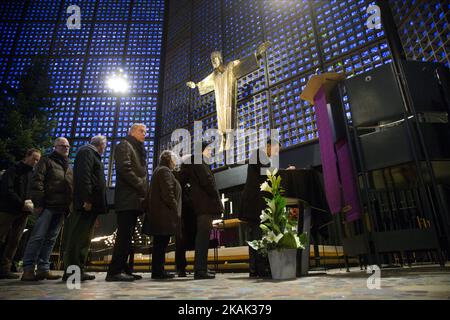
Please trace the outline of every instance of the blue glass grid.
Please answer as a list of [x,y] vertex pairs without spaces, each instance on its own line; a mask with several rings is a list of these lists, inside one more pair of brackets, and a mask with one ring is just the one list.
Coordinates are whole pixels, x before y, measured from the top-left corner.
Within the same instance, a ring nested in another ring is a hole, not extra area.
[[102,0],[98,2],[98,8],[96,18],[97,20],[120,21],[124,21],[128,20],[130,5],[131,2],[127,0]]
[[28,20],[49,21],[53,20],[57,20],[60,12],[61,0],[44,0],[46,1],[38,0],[29,0],[28,8],[26,12],[25,19]]
[[189,43],[185,42],[182,47],[177,50],[173,52],[169,52],[166,56],[165,71],[165,75],[164,79],[165,83],[165,88],[168,89],[178,85],[184,84],[188,81],[195,81],[197,82],[201,80],[196,77],[193,79],[190,78],[190,50]]
[[135,20],[142,21],[163,21],[164,17],[164,0],[153,0],[149,1],[139,1],[135,2],[133,7],[132,14],[132,20],[137,21]]
[[270,30],[275,29],[280,26],[292,24],[293,21],[295,21],[304,15],[309,15],[310,10],[310,6],[308,1],[290,0],[285,0],[281,1],[261,1],[264,18],[265,29]]
[[411,11],[411,10],[418,2],[418,0],[389,0],[389,3],[393,14],[397,24],[400,25],[400,24],[406,16],[408,16]]
[[257,136],[258,130],[263,129],[261,128],[268,129],[270,128],[269,98],[268,90],[263,92],[252,97],[252,98],[238,104],[237,109],[237,122],[238,120],[237,128],[243,130],[254,129],[256,134],[246,134],[248,141],[246,141],[244,148],[236,148],[238,161],[249,158],[249,152],[257,148],[258,144]]
[[160,63],[160,58],[158,57],[145,58],[127,57],[126,60],[126,66],[125,71],[128,75],[130,86],[129,94],[157,94],[158,92]]
[[279,130],[280,136],[280,143],[282,147],[287,147],[308,141],[318,137],[315,119],[314,108],[307,102],[301,99],[300,95],[305,87],[309,77],[305,75],[300,78],[290,81],[284,83],[271,88],[270,93],[272,101],[272,107],[273,127]]
[[215,93],[213,92],[200,96],[197,89],[197,91],[192,94],[193,96],[192,111],[194,120],[196,120],[204,117],[205,116],[216,112],[215,97]]
[[48,23],[40,22],[38,23],[24,23],[21,30],[15,51],[15,54],[19,55],[26,54],[48,54],[55,26],[55,23]]
[[348,54],[350,50],[366,45],[383,37],[385,32],[382,30],[371,29],[367,28],[367,21],[369,16],[366,11],[369,5],[374,3],[374,1],[364,0],[333,0],[329,1],[315,1],[314,10],[317,18],[318,32],[318,36],[320,39],[325,62],[342,55]]
[[107,86],[107,78],[111,75],[117,72],[119,68],[123,68],[122,62],[122,58],[112,57],[92,57],[88,59],[86,67],[83,90],[83,94],[111,93],[111,90]]
[[423,61],[430,61],[443,63],[450,67],[450,3],[446,3],[442,1],[432,0],[433,1],[419,2],[412,12],[407,6],[402,7],[403,10],[410,10],[405,12],[401,11],[404,14],[408,13],[403,22],[397,21],[401,40],[408,59]]
[[163,104],[167,107],[163,109],[161,121],[161,130],[162,134],[171,134],[173,130],[186,126],[189,122],[189,107],[190,95],[189,88],[184,85],[180,85],[180,86],[167,90],[164,96]]
[[19,24],[18,23],[0,22],[0,32],[2,39],[0,43],[0,54],[2,54],[6,55],[12,53],[14,42],[17,32]]
[[72,164],[73,164],[76,156],[76,154],[79,148],[84,145],[88,143],[89,143],[89,139],[84,139],[82,140],[78,139],[74,140],[70,139],[69,142],[71,145],[69,156],[69,160],[70,159]]
[[224,21],[224,39],[223,43],[224,47],[224,56],[228,56],[237,49],[249,43],[260,42],[263,37],[263,26],[259,5],[262,1],[255,0],[239,1],[229,0],[225,0],[224,3],[225,16]]
[[315,39],[311,17],[307,12],[305,14],[283,26],[281,26],[276,29],[267,31],[267,39],[272,42],[272,47],[268,50],[267,55],[269,79],[270,85],[279,82],[291,77],[297,76],[318,67],[320,62],[319,59],[318,48]]
[[159,55],[161,51],[163,32],[163,24],[154,24],[132,23],[130,29],[129,40],[127,48],[127,54],[144,55]]
[[7,74],[4,78],[4,81],[10,86],[17,89],[19,84],[20,78],[23,74],[25,70],[26,69],[31,66],[32,60],[30,57],[19,57],[21,56],[17,57],[11,58],[11,65],[9,70]]
[[157,96],[151,96],[147,97],[124,97],[120,99],[120,107],[117,122],[117,130],[115,136],[120,137],[126,136],[130,128],[133,123],[144,123],[147,127],[147,134],[148,138],[153,139],[155,136],[156,119],[157,101]]
[[57,27],[57,33],[52,53],[58,55],[81,55],[86,53],[88,44],[89,36],[92,26],[90,23],[82,23],[81,29],[68,29],[65,22],[60,22]]
[[89,54],[99,54],[103,55],[108,54],[124,54],[126,31],[126,23],[96,23],[94,26],[94,30]]
[[392,62],[391,54],[387,43],[383,41],[359,51],[350,56],[343,57],[339,59],[332,64],[326,66],[325,68],[327,72],[337,72],[344,73],[349,78],[385,64]]
[[2,82],[6,72],[6,70],[8,59],[3,57],[0,57],[0,83]]
[[76,94],[79,92],[83,63],[83,58],[57,58],[50,60],[50,66],[51,84],[50,86],[54,94]]
[[[190,36],[191,24],[191,14],[190,5],[188,5],[188,10],[183,9],[179,11],[172,16],[171,14],[169,18],[171,22],[168,27],[167,41],[171,48],[176,44],[176,41],[183,41]],[[169,9],[172,10],[172,4]],[[176,1],[172,3],[176,3]]]
[[71,137],[72,127],[73,122],[75,115],[77,97],[67,96],[52,97],[52,107],[50,111],[51,115],[50,119],[56,121],[56,126],[52,132],[52,136],[56,137],[60,136]]
[[2,3],[0,7],[0,19],[1,21],[10,20],[20,20],[22,15],[26,0],[2,0]]
[[115,121],[116,101],[116,97],[81,97],[76,121],[75,134],[75,138],[87,138],[99,134],[101,134],[109,138],[113,136],[114,125]]
[[196,78],[201,78],[207,75],[212,69],[210,56],[213,51],[222,51],[222,37],[221,14],[221,3],[217,1],[202,0],[194,2],[192,29],[192,50],[191,59],[192,75]]

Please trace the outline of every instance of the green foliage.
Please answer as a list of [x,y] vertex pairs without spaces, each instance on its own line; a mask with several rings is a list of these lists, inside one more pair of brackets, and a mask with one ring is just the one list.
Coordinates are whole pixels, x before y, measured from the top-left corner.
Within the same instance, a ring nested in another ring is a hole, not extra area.
[[31,67],[24,74],[20,79],[18,91],[9,87],[3,87],[0,93],[0,106],[1,110],[0,119],[0,169],[8,167],[13,162],[20,160],[24,156],[27,149],[32,148],[39,148],[43,151],[47,148],[51,146],[51,132],[55,125],[54,121],[49,121],[49,113],[45,110],[51,108],[50,95],[50,84],[48,74],[45,68],[45,64],[39,60],[35,60]]
[[278,171],[275,169],[272,173],[267,171],[267,181],[260,185],[260,190],[270,193],[272,197],[265,197],[264,199],[268,207],[263,210],[260,217],[261,221],[260,227],[264,236],[259,240],[249,241],[248,243],[252,248],[266,255],[268,250],[283,249],[293,249],[304,248],[307,243],[307,238],[305,233],[298,235],[296,229],[297,221],[288,215],[288,211],[286,207],[286,199],[281,195],[285,192],[281,186],[281,177],[276,175]]

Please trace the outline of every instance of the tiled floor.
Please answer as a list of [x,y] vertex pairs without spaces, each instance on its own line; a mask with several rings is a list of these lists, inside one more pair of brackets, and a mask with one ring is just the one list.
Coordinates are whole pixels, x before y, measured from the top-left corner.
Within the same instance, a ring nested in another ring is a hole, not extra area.
[[205,299],[241,299],[245,300],[274,299],[288,300],[293,299],[446,299],[450,299],[450,265],[443,269],[436,266],[396,269],[381,269],[381,276],[380,289],[368,289],[367,284],[369,274],[356,268],[347,273],[342,269],[329,270],[326,274],[305,277],[290,281],[277,281],[260,279],[256,280],[248,278],[247,274],[241,273],[234,273],[218,274],[215,280],[193,280],[192,274],[186,278],[177,278],[167,281],[150,280],[150,274],[142,274],[145,279],[131,283],[108,283],[104,281],[105,273],[96,273],[97,280],[82,283],[80,289],[69,290],[63,281],[45,281],[30,284],[16,280],[0,280],[0,299],[101,299],[184,299],[188,300]]

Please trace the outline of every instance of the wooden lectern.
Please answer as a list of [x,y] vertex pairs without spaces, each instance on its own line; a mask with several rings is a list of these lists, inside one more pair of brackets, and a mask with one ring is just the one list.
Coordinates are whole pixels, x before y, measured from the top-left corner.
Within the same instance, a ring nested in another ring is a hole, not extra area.
[[338,106],[330,105],[332,93],[338,83],[346,78],[344,74],[334,73],[326,73],[312,76],[300,97],[315,106],[316,120],[319,137],[319,143],[322,163],[324,183],[324,188],[329,209],[334,214],[345,213],[347,222],[359,219],[361,212],[357,182],[347,137],[346,133],[338,135],[335,129],[337,124],[334,120],[333,114],[340,114],[343,123],[345,116],[343,110]]

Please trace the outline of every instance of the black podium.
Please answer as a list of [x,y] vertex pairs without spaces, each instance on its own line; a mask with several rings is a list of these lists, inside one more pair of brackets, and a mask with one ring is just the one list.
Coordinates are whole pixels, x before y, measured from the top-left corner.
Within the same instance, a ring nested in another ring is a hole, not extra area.
[[[321,232],[321,227],[329,223],[332,219],[326,200],[322,182],[319,174],[316,170],[310,169],[298,169],[294,170],[279,170],[279,174],[281,178],[281,185],[285,191],[284,196],[287,200],[288,206],[296,206],[304,214],[299,214],[298,224],[297,229],[299,233],[303,232],[307,234],[308,243],[304,250],[299,250],[297,257],[297,276],[303,276],[308,275],[309,265],[310,247],[309,240],[312,234],[316,235]],[[316,259],[318,256],[318,252],[315,253]],[[318,243],[315,243],[315,251]]]

